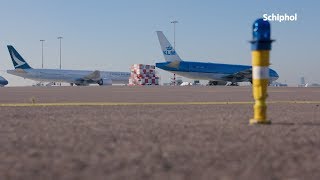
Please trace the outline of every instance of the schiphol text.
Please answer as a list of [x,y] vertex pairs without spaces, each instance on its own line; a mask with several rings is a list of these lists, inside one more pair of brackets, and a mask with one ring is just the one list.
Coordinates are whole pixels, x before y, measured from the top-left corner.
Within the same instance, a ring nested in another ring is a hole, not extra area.
[[286,13],[284,14],[276,14],[272,13],[271,15],[269,14],[263,14],[263,20],[266,21],[276,21],[280,22],[285,21],[297,21],[297,13],[296,13],[293,15],[287,15]]

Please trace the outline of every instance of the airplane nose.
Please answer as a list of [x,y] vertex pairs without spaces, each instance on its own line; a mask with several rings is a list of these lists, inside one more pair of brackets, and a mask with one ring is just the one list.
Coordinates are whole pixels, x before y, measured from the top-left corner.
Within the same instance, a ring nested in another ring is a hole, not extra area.
[[274,71],[275,80],[276,79],[280,78],[279,77],[278,73]]

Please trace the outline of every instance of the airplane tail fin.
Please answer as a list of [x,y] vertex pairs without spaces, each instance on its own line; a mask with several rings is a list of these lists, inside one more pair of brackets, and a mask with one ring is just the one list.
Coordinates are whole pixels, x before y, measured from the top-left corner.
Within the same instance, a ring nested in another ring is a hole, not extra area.
[[177,54],[175,50],[171,45],[170,43],[164,35],[162,31],[157,31],[157,34],[159,41],[164,57],[167,62],[180,61],[182,61],[178,54]]
[[13,46],[9,45],[8,46],[7,45],[8,49],[10,55],[15,69],[32,69],[29,65],[22,57],[15,49]]

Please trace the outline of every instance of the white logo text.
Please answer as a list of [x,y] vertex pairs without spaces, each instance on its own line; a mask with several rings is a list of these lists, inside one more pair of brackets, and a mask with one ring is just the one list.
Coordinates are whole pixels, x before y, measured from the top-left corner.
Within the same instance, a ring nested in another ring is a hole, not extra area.
[[284,14],[276,14],[272,13],[271,15],[267,14],[263,14],[263,20],[266,21],[276,21],[280,22],[287,21],[297,21],[298,15],[297,17],[297,13],[296,13],[293,15],[287,15],[286,13]]

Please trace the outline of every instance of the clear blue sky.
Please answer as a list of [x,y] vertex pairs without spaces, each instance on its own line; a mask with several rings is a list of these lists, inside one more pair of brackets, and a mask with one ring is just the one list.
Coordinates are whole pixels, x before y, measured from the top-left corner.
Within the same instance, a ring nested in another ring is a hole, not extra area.
[[[281,82],[298,83],[300,77],[304,76],[308,82],[315,82],[320,83],[320,52],[319,48],[320,34],[319,9],[320,5],[319,1],[301,1],[285,0],[281,1],[273,0],[246,0],[242,1],[188,0],[135,0],[49,0],[0,0],[0,74],[9,80],[13,86],[32,82],[9,75],[3,71],[13,67],[5,45],[13,44],[34,69],[41,67],[41,44],[40,39],[45,39],[44,48],[44,59],[46,68],[57,68],[59,64],[59,45],[58,36],[63,36],[62,45],[62,67],[66,69],[75,69],[129,71],[130,64],[139,63],[152,64],[156,62],[164,61],[156,35],[155,31],[162,30],[171,42],[173,41],[173,25],[169,22],[174,19],[179,21],[176,27],[176,49],[182,59],[195,61],[240,64],[251,64],[250,44],[248,42],[251,38],[251,26],[254,20],[266,13],[277,13],[298,14],[298,22],[272,22],[272,38],[276,39],[271,54],[271,67],[279,73]],[[170,73],[159,71],[163,82],[169,82]]]

